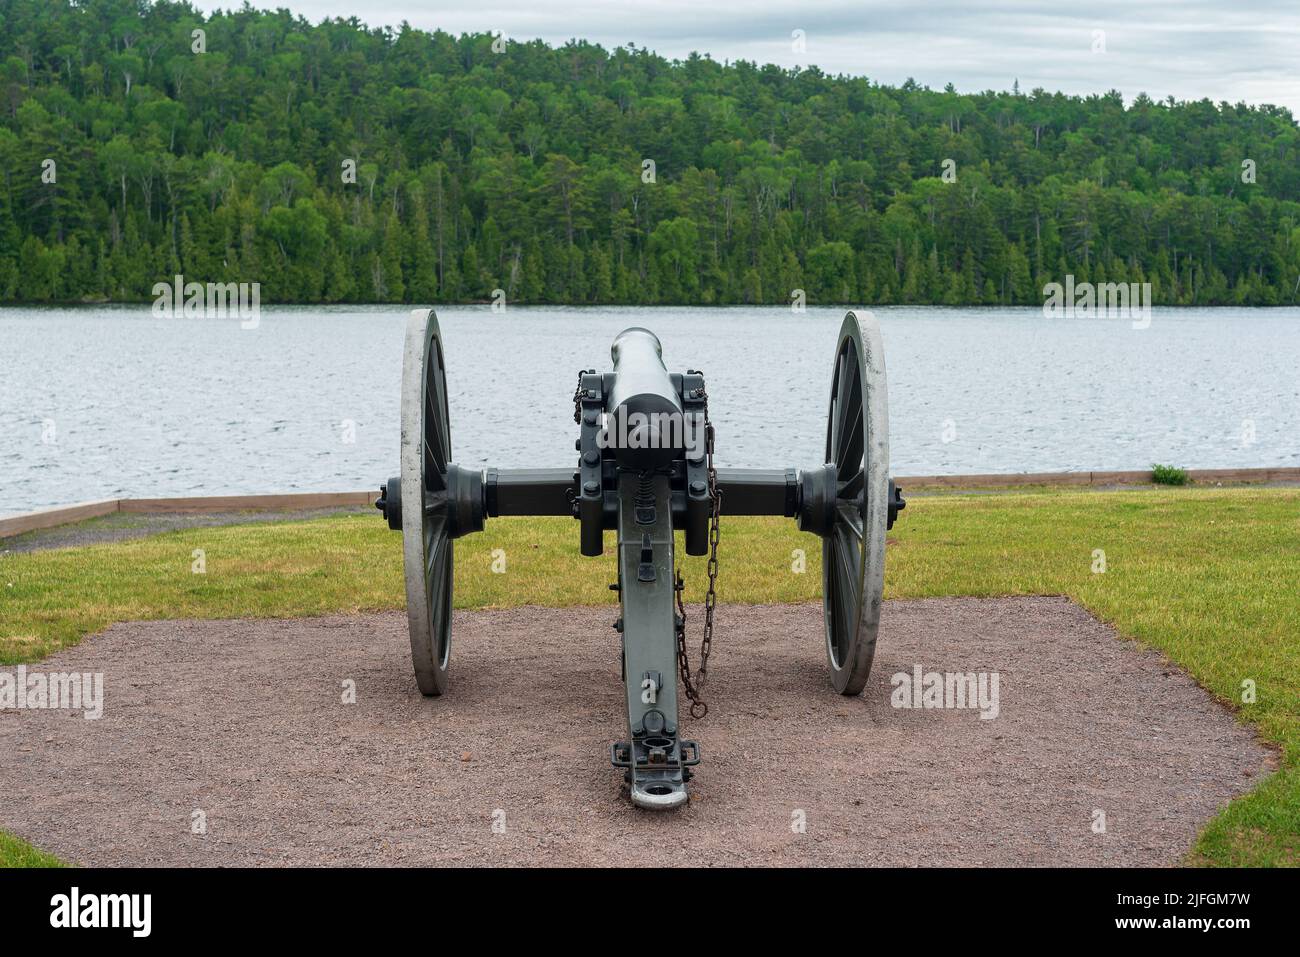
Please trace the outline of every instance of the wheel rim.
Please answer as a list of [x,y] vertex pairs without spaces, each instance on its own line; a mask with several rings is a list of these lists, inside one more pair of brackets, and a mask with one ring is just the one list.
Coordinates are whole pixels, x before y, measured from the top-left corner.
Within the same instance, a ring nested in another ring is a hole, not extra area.
[[450,432],[443,348],[435,312],[421,310],[413,312],[408,322],[404,358],[402,392],[401,475],[405,579],[412,658],[418,686],[425,695],[438,695],[446,690],[450,648],[453,560],[453,546],[448,527],[448,467],[451,456]]
[[847,313],[839,334],[828,415],[826,461],[834,465],[837,488],[833,523],[823,542],[823,581],[826,642],[833,686],[843,694],[858,694],[869,676],[876,641],[883,590],[884,553],[888,506],[888,419],[885,370],[879,326],[870,312],[859,316]]

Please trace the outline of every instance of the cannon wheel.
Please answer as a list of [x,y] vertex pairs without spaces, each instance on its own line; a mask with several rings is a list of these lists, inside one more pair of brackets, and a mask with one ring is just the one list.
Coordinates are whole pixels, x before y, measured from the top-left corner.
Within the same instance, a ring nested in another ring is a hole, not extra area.
[[401,488],[403,545],[409,631],[414,669],[419,689],[424,695],[442,695],[448,686],[453,576],[453,545],[448,526],[448,466],[451,456],[448,406],[443,349],[438,321],[433,310],[415,310],[408,321],[404,353],[401,407]]
[[828,417],[826,459],[835,466],[837,490],[833,525],[823,544],[823,582],[825,629],[832,684],[843,695],[857,695],[865,686],[873,660],[883,593],[884,556],[888,513],[889,475],[888,419],[886,377],[879,325],[871,313],[847,313],[839,333]]

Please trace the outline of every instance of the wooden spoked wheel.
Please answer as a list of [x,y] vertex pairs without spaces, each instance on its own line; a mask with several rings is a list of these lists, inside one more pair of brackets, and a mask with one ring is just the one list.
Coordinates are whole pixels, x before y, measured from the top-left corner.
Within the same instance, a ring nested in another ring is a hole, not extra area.
[[450,648],[453,575],[453,547],[448,518],[448,467],[452,456],[443,347],[438,323],[434,310],[416,310],[408,321],[404,355],[401,406],[401,500],[406,596],[413,664],[419,689],[426,695],[440,695],[447,690]]
[[859,316],[850,311],[843,320],[838,339],[828,419],[826,454],[827,465],[833,465],[836,490],[833,520],[823,543],[823,584],[826,643],[833,687],[844,695],[857,695],[865,686],[873,659],[883,595],[884,559],[889,499],[889,458],[887,392],[882,342],[878,323],[869,312]]

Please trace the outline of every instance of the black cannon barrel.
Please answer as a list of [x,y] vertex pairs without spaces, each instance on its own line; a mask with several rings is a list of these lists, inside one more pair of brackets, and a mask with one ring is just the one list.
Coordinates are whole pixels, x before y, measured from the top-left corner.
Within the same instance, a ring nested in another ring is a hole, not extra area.
[[687,426],[679,396],[663,362],[661,344],[653,333],[641,327],[629,327],[616,337],[611,348],[614,370],[614,380],[607,403],[606,442],[621,465],[641,469],[654,469],[668,466],[684,452]]

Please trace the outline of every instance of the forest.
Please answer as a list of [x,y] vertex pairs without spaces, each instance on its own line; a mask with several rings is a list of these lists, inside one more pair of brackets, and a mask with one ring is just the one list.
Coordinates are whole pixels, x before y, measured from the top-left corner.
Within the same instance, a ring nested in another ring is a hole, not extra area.
[[0,302],[146,301],[157,281],[258,282],[263,302],[469,302],[496,298],[526,303],[788,303],[801,289],[808,303],[1041,304],[1049,282],[1150,282],[1157,305],[1300,303],[1300,131],[1288,110],[1276,106],[1164,100],[1131,91],[1077,97],[1036,89],[967,93],[739,61],[725,64],[700,54],[673,61],[632,45],[609,50],[580,40],[557,46],[486,34],[458,36],[337,19],[314,24],[289,12],[244,8],[205,15],[186,3],[140,0],[0,0]]

